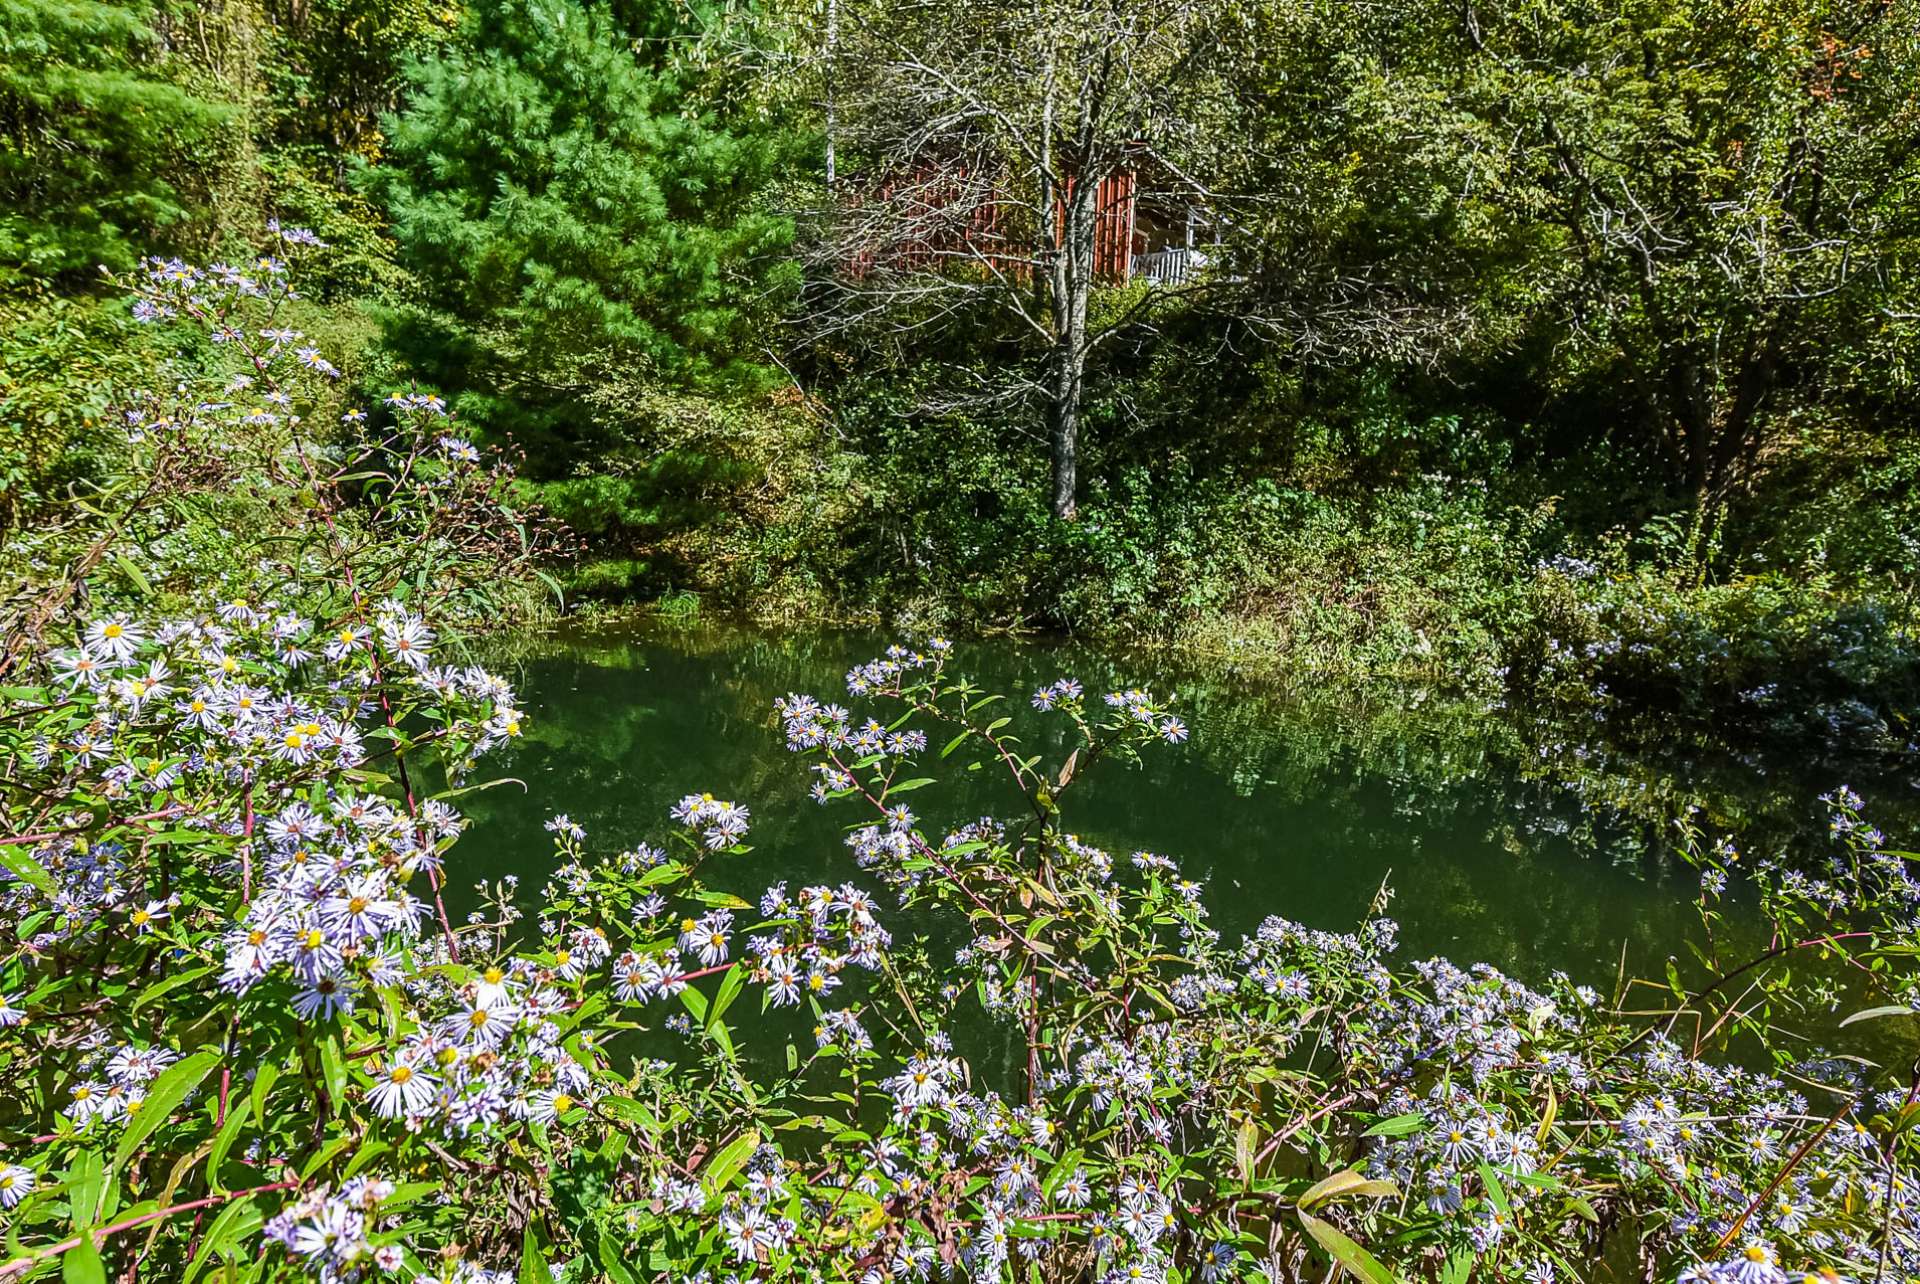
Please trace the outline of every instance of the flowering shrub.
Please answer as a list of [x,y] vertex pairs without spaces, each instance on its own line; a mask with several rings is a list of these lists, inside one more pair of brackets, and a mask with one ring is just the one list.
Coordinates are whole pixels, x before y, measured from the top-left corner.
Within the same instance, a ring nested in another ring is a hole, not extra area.
[[[1912,1166],[1920,1081],[1845,1054],[1844,1022],[1817,1042],[1775,1023],[1872,997],[1851,1019],[1909,1016],[1920,1002],[1913,956],[1920,883],[1839,793],[1829,868],[1793,869],[1683,834],[1701,874],[1701,975],[1598,993],[1561,976],[1531,987],[1486,966],[1398,962],[1385,896],[1351,934],[1270,918],[1239,943],[1209,927],[1205,891],[1166,854],[1116,854],[1068,826],[1063,805],[1085,774],[1184,742],[1186,723],[1145,689],[1090,695],[1070,677],[1037,688],[1024,712],[954,673],[945,642],[895,650],[848,673],[846,705],[795,693],[772,710],[819,803],[849,811],[844,875],[820,885],[729,891],[753,828],[748,805],[696,792],[673,807],[665,838],[610,853],[564,815],[553,818],[554,869],[534,897],[505,882],[456,925],[442,896],[480,764],[523,730],[511,685],[451,656],[446,629],[475,603],[450,589],[527,555],[529,540],[477,452],[444,432],[431,394],[395,394],[391,433],[326,445],[297,432],[299,378],[332,376],[271,314],[287,292],[273,261],[248,271],[153,264],[140,290],[143,316],[198,320],[247,367],[215,392],[185,386],[127,420],[170,470],[303,496],[302,515],[256,546],[261,568],[171,616],[89,601],[92,566],[119,556],[137,505],[101,535],[14,638],[0,708],[0,1214],[7,1236],[0,1278],[410,1281],[414,1284],[931,1279],[1139,1282],[1646,1278],[1747,1284],[1920,1276]],[[1005,778],[1005,813],[936,823],[919,813],[948,760]],[[1054,719],[1072,748],[1057,762],[1027,749],[1020,720]],[[1727,920],[1759,916],[1771,937],[1757,956],[1735,956]]]
[[164,332],[185,351],[160,386],[121,393],[115,414],[120,432],[102,431],[99,451],[112,465],[63,505],[46,505],[0,548],[0,675],[16,670],[52,635],[108,608],[151,611],[156,601],[196,602],[216,583],[223,594],[280,601],[319,616],[394,595],[451,623],[520,609],[544,577],[536,562],[562,545],[559,534],[543,516],[508,503],[513,470],[457,436],[443,398],[418,388],[391,392],[374,415],[347,403],[341,372],[295,325],[302,298],[294,283],[291,255],[321,244],[307,229],[273,225],[274,248],[249,263],[196,266],[177,260],[149,260],[123,282],[137,320]]
[[[709,885],[710,866],[747,850],[749,808],[702,793],[679,802],[666,840],[603,857],[578,825],[556,816],[554,873],[528,906],[510,890],[456,927],[439,896],[476,762],[521,730],[511,688],[482,670],[441,666],[429,624],[393,602],[319,626],[262,601],[163,623],[102,617],[50,659],[44,684],[10,690],[5,736],[9,937],[0,974],[0,1061],[10,1068],[0,1186],[11,1253],[0,1278],[129,1276],[443,1281],[998,1278],[1141,1280],[1473,1278],[1588,1279],[1604,1260],[1655,1278],[1760,1282],[1920,1272],[1910,1157],[1917,1080],[1888,1081],[1856,1059],[1787,1057],[1766,1012],[1818,995],[1777,961],[1826,950],[1908,1012],[1916,883],[1840,796],[1834,868],[1816,874],[1762,865],[1760,901],[1780,933],[1767,955],[1738,965],[1707,958],[1712,981],[1649,1018],[1561,977],[1534,989],[1486,967],[1396,963],[1390,919],[1339,935],[1272,918],[1238,944],[1209,929],[1203,890],[1163,854],[1114,855],[1066,828],[1061,803],[1084,773],[1183,739],[1187,728],[1145,690],[1091,697],[1065,678],[1034,692],[1030,717],[1064,719],[1075,748],[1058,764],[1024,751],[1005,701],[950,674],[945,645],[896,650],[848,675],[855,709],[796,694],[776,711],[822,805],[852,807],[846,881],[739,897]],[[917,816],[926,765],[960,756],[1005,775],[1015,811],[946,828]],[[1702,1059],[1733,1028],[1778,1051],[1773,1073]],[[1696,846],[1710,924],[1723,909],[1732,849]],[[964,923],[957,951],[898,932]]]

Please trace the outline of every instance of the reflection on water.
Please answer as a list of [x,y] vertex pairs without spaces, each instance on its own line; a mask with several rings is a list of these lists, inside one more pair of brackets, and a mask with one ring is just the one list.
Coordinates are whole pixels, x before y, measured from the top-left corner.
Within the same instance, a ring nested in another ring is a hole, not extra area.
[[[1083,838],[1124,854],[1143,847],[1178,857],[1189,875],[1206,881],[1216,925],[1232,940],[1272,912],[1332,930],[1352,927],[1386,883],[1406,956],[1488,960],[1530,980],[1558,968],[1607,989],[1620,969],[1654,975],[1695,929],[1693,873],[1672,853],[1673,819],[1693,807],[1713,830],[1734,832],[1747,850],[1815,850],[1827,841],[1819,794],[1845,781],[1866,795],[1888,833],[1911,833],[1912,790],[1899,780],[1828,768],[1774,766],[1693,744],[1625,750],[1414,690],[1391,701],[1317,689],[1278,689],[1231,673],[1063,647],[984,642],[958,645],[955,666],[987,687],[1017,694],[1016,728],[1058,761],[1059,725],[1025,708],[1025,692],[1058,675],[1078,676],[1092,692],[1133,684],[1175,693],[1192,729],[1191,743],[1154,752],[1139,770],[1108,763],[1067,798],[1067,818]],[[783,633],[646,622],[540,640],[508,663],[532,717],[529,735],[489,767],[525,782],[466,797],[474,828],[455,854],[458,908],[472,903],[465,883],[516,872],[534,892],[553,863],[543,820],[564,810],[607,852],[662,836],[669,804],[688,792],[712,791],[753,809],[752,856],[730,863],[721,880],[750,897],[772,881],[846,880],[841,827],[858,818],[849,806],[819,808],[807,800],[804,766],[781,749],[771,702],[791,690],[844,700],[843,673],[884,646],[884,638],[854,633]],[[911,800],[929,829],[1018,808],[1003,776],[956,753]]]

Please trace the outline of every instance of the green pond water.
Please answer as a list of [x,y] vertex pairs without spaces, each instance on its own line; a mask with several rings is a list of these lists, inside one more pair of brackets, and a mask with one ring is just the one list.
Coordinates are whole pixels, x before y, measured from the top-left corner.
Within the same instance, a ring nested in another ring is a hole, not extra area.
[[[1695,873],[1674,854],[1675,818],[1690,811],[1752,852],[1818,853],[1829,839],[1819,794],[1845,782],[1867,796],[1872,817],[1896,839],[1915,832],[1915,789],[1899,764],[1770,758],[1697,743],[1655,741],[1627,749],[1601,724],[1565,725],[1414,689],[1361,696],[1328,684],[1277,685],[1233,668],[1049,644],[960,643],[952,666],[1017,698],[1015,729],[1055,761],[1064,753],[1058,722],[1026,707],[1031,689],[1060,675],[1077,676],[1092,693],[1137,684],[1175,697],[1193,732],[1189,744],[1152,751],[1140,769],[1105,763],[1066,797],[1069,827],[1120,856],[1142,848],[1171,855],[1206,885],[1215,923],[1232,942],[1272,913],[1333,930],[1353,927],[1385,883],[1402,930],[1402,956],[1486,960],[1533,981],[1558,968],[1606,989],[1620,970],[1654,976],[1697,930]],[[453,911],[474,906],[473,881],[519,874],[529,904],[554,864],[544,820],[565,811],[605,854],[667,834],[669,805],[687,792],[712,792],[752,808],[751,854],[709,868],[715,882],[753,898],[770,882],[842,881],[855,875],[842,843],[845,825],[868,819],[847,802],[823,808],[808,800],[806,761],[783,750],[772,703],[796,691],[845,702],[844,672],[881,651],[887,638],[854,632],[784,632],[648,621],[542,638],[493,663],[515,678],[531,718],[528,734],[486,767],[518,781],[465,797],[473,827],[454,853]],[[941,779],[911,796],[924,828],[936,832],[983,814],[1018,814],[1005,778],[958,755],[926,772]]]

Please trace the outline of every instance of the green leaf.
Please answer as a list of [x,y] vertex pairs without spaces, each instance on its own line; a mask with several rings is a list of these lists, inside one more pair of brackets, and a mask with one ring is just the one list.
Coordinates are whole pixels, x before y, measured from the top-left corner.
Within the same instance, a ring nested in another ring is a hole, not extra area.
[[265,1102],[280,1074],[280,1069],[277,1064],[269,1062],[260,1066],[256,1073],[250,1094],[252,1112],[255,1118],[265,1119],[264,1109]]
[[718,1152],[702,1174],[702,1180],[712,1195],[721,1193],[743,1167],[762,1140],[756,1129],[749,1129]]
[[1045,1180],[1043,1188],[1047,1196],[1051,1197],[1061,1182],[1067,1179],[1081,1163],[1084,1153],[1081,1149],[1075,1148],[1064,1155],[1054,1164]]
[[392,1146],[385,1142],[373,1141],[360,1147],[342,1170],[341,1176],[343,1180],[350,1178],[383,1155],[391,1151]]
[[890,786],[886,791],[886,796],[891,796],[898,793],[916,790],[937,782],[934,778],[926,777],[912,779]]
[[131,560],[123,554],[116,554],[114,560],[121,571],[134,586],[142,597],[151,597],[154,591],[149,580]]
[[1250,1118],[1242,1122],[1235,1135],[1235,1166],[1242,1183],[1251,1181],[1259,1139],[1259,1130],[1256,1122]]
[[206,1048],[170,1067],[155,1079],[139,1111],[132,1116],[115,1149],[112,1167],[119,1169],[144,1140],[163,1124],[191,1091],[196,1088],[222,1059],[218,1048]]
[[81,1235],[79,1244],[64,1254],[62,1265],[62,1284],[106,1284],[106,1274],[100,1254],[91,1234]]
[[1490,1199],[1498,1211],[1504,1216],[1511,1218],[1511,1209],[1508,1197],[1496,1171],[1488,1163],[1482,1162],[1478,1165],[1478,1171]]
[[1426,1119],[1421,1113],[1413,1112],[1382,1120],[1369,1127],[1362,1135],[1370,1137],[1391,1137],[1404,1136],[1426,1127]]
[[0,865],[20,880],[49,895],[53,895],[57,890],[57,884],[50,874],[18,845],[10,846],[0,846]]
[[687,868],[682,862],[670,861],[646,871],[639,880],[639,887],[651,887],[676,881],[685,875]]
[[745,983],[745,969],[737,964],[724,975],[718,991],[709,1009],[707,1024],[710,1028],[717,1024],[724,1013],[741,991]]
[[475,784],[440,791],[430,796],[430,800],[449,801],[470,794],[484,791],[508,784],[518,785],[527,793],[527,786],[525,782],[517,778],[502,777]]
[[235,1096],[231,1097],[228,1117],[213,1141],[206,1169],[210,1187],[217,1190],[222,1188],[219,1178],[219,1172],[235,1139],[250,1117],[252,1109],[252,1097]]
[[622,1256],[621,1250],[612,1239],[600,1233],[597,1257],[611,1284],[637,1284],[636,1278]]
[[336,1137],[325,1144],[310,1158],[300,1171],[300,1177],[303,1182],[310,1179],[353,1142],[351,1137]]
[[174,990],[191,984],[215,970],[217,965],[211,964],[169,976],[144,989],[133,1001],[130,1009],[134,1011]]
[[1399,1190],[1393,1183],[1376,1179],[1369,1179],[1359,1172],[1349,1169],[1331,1175],[1316,1183],[1298,1198],[1298,1206],[1303,1212],[1321,1202],[1346,1197],[1380,1198],[1398,1196]]
[[517,1284],[553,1284],[553,1278],[539,1246],[533,1222],[529,1222],[523,1233],[522,1252]]
[[75,1155],[66,1179],[70,1189],[69,1198],[73,1226],[76,1231],[83,1231],[91,1227],[97,1219],[103,1180],[103,1165],[100,1153],[95,1150],[86,1150]]
[[1371,1284],[1398,1284],[1396,1277],[1365,1249],[1337,1228],[1302,1211],[1298,1216],[1303,1227],[1337,1263],[1358,1278]]
[[329,1031],[321,1041],[319,1047],[324,1077],[329,1098],[337,1114],[344,1109],[347,1074],[337,1031]]
[[251,1235],[264,1220],[250,1196],[231,1201],[211,1223],[182,1280],[182,1284],[192,1284],[211,1257],[217,1253],[226,1253],[237,1240]]

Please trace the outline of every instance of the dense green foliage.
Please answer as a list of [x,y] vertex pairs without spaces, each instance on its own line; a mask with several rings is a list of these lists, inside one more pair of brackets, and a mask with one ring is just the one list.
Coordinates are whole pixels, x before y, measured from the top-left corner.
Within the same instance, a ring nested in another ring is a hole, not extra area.
[[197,65],[155,25],[171,18],[157,3],[102,0],[9,0],[0,10],[0,281],[91,274],[100,263],[122,269],[153,243],[190,237],[218,195],[227,171],[247,160],[234,126],[237,112],[205,65]]
[[652,404],[677,392],[750,387],[765,380],[752,322],[778,305],[775,256],[789,235],[787,222],[763,208],[762,193],[779,152],[770,133],[735,131],[687,106],[686,78],[645,60],[646,50],[611,10],[566,0],[485,0],[470,7],[451,47],[410,68],[406,110],[389,120],[386,157],[365,184],[389,213],[401,257],[434,302],[398,323],[395,344],[423,375],[454,391],[457,410],[495,434],[519,441],[538,477],[568,477],[576,466],[618,462],[660,412]]
[[[96,426],[112,381],[150,382],[183,357],[138,338],[83,284],[89,264],[147,250],[232,248],[272,214],[313,226],[333,248],[315,265],[303,327],[334,345],[349,383],[371,395],[427,380],[482,439],[521,452],[525,490],[572,525],[589,556],[558,572],[578,596],[970,628],[1037,629],[1188,645],[1316,669],[1422,675],[1544,699],[1664,709],[1755,729],[1904,744],[1919,695],[1911,588],[1920,572],[1920,447],[1915,438],[1917,20],[1907,6],[1776,0],[1171,4],[1207,77],[1173,109],[1143,89],[1099,137],[1144,138],[1142,237],[1194,216],[1213,267],[1175,288],[1102,282],[1091,292],[1078,406],[1077,517],[1060,521],[1046,439],[1059,341],[1036,346],[1023,279],[848,253],[847,222],[907,246],[938,243],[942,180],[926,179],[989,113],[995,164],[1019,163],[1051,101],[1028,73],[1096,27],[1010,27],[955,9],[923,32],[883,5],[738,7],[569,0],[136,7],[18,0],[4,11],[7,40],[46,56],[7,60],[4,169],[14,267],[0,403],[0,512],[12,520],[98,476]],[[915,95],[964,70],[954,113],[914,135]],[[1100,11],[1117,47],[1159,49],[1120,12]],[[903,164],[934,202],[900,225]],[[141,112],[109,111],[109,91],[151,98]]]

